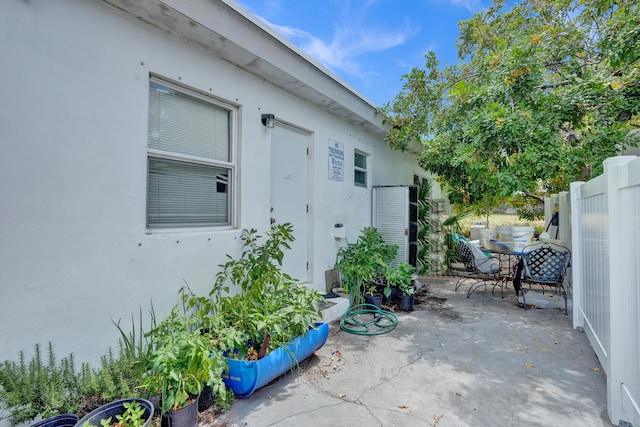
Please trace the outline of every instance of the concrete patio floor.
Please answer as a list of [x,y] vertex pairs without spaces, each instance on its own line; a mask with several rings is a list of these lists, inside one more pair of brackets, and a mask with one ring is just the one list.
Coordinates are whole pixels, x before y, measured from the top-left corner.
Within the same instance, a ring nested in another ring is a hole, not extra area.
[[521,309],[511,287],[501,299],[500,293],[480,290],[466,299],[466,286],[454,292],[455,278],[424,277],[420,279],[428,291],[420,290],[422,303],[411,313],[398,312],[398,326],[388,334],[368,337],[350,334],[341,330],[338,322],[332,322],[330,335],[324,347],[302,363],[297,371],[283,376],[246,399],[236,400],[231,409],[219,416],[215,424],[253,427],[264,426],[599,426],[611,426],[606,411],[605,375],[584,334],[571,328],[571,317],[556,309]]

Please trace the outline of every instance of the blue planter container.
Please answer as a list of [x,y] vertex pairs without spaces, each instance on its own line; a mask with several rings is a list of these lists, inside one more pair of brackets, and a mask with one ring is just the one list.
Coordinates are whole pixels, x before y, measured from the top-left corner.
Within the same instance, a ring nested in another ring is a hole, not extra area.
[[327,323],[316,323],[317,329],[310,329],[304,337],[299,336],[286,345],[287,350],[279,347],[262,358],[256,361],[229,359],[229,371],[223,382],[234,392],[236,398],[245,398],[251,396],[253,392],[294,367],[299,362],[310,356],[314,352],[325,344],[328,336],[329,328]]

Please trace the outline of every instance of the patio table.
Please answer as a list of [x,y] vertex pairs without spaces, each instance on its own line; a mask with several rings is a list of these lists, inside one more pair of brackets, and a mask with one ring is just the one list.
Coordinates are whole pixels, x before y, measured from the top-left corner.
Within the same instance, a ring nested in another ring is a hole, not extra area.
[[499,283],[503,283],[505,287],[508,281],[513,280],[514,271],[519,261],[522,252],[515,252],[511,249],[490,248],[480,247],[483,252],[489,253],[492,258],[497,259],[500,267],[499,278]]

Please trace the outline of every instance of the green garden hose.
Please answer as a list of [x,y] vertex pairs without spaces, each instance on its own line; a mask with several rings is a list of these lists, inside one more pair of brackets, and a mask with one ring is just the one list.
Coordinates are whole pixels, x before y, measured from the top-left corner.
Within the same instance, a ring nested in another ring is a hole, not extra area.
[[[396,326],[398,322],[397,316],[389,311],[383,310],[372,304],[361,304],[352,307],[344,314],[340,321],[341,329],[352,334],[369,336],[385,334],[393,330]],[[372,329],[374,327],[377,329]]]

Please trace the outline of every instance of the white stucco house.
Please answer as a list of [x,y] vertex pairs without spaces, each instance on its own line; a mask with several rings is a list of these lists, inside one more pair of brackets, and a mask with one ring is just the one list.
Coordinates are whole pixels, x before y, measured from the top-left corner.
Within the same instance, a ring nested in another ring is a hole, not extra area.
[[59,358],[73,352],[79,362],[97,363],[98,357],[117,342],[118,333],[111,320],[125,321],[153,306],[160,317],[179,301],[178,290],[186,282],[195,292],[207,294],[225,254],[239,255],[241,229],[267,230],[272,220],[293,223],[296,243],[285,259],[286,270],[313,288],[325,291],[325,271],[333,265],[341,241],[334,238],[334,224],[343,223],[348,241],[356,238],[362,228],[371,224],[372,186],[413,184],[414,175],[425,176],[412,154],[389,150],[383,140],[386,130],[375,111],[376,106],[231,0],[9,0],[0,2],[0,316],[0,360],[15,359],[20,349],[30,350],[35,343],[54,342]]

